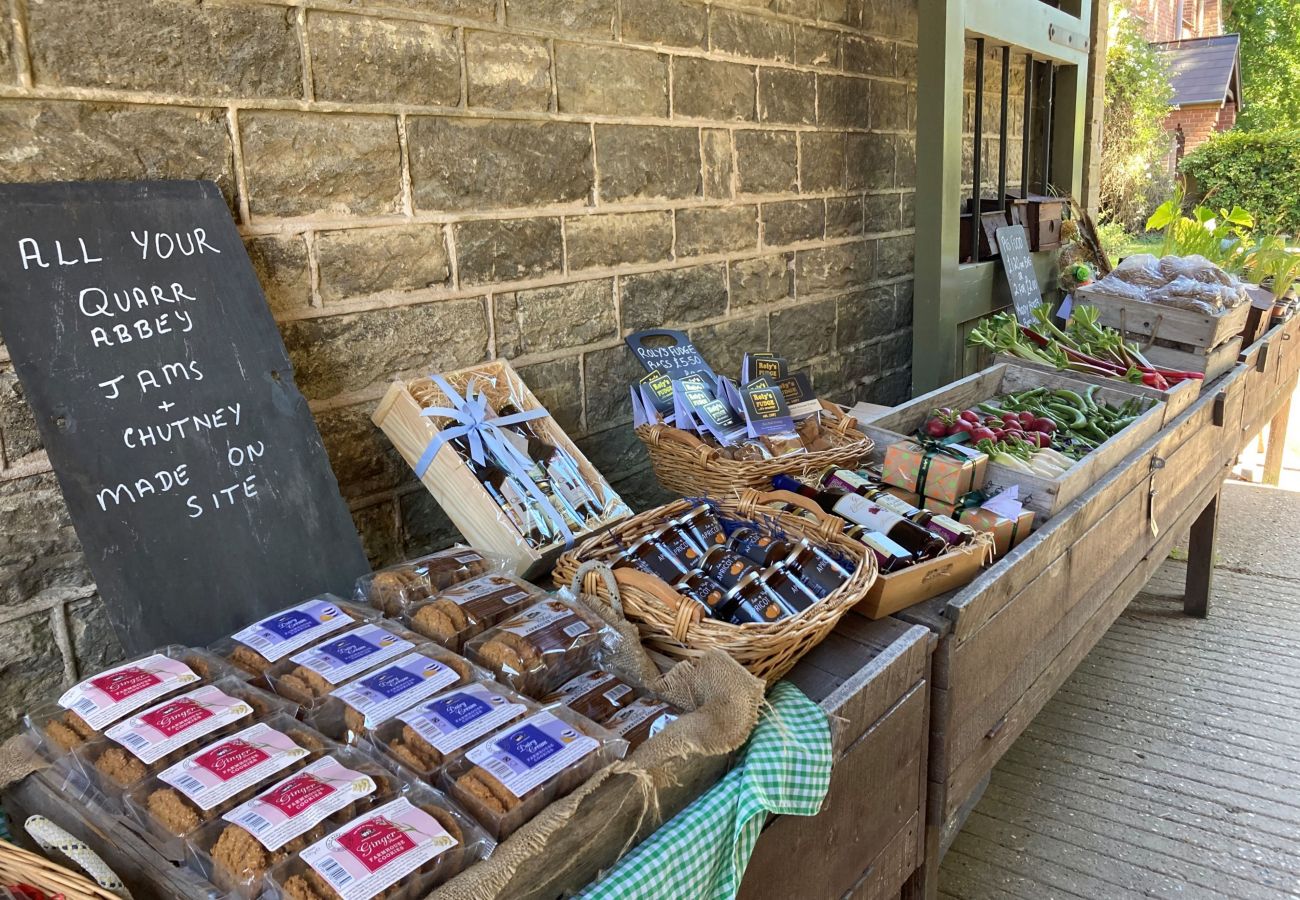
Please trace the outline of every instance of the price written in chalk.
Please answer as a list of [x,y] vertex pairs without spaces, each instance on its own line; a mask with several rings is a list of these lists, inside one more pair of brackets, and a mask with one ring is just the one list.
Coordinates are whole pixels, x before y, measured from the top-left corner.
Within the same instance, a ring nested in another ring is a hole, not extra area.
[[0,185],[0,325],[111,620],[129,652],[167,643],[204,643],[269,610],[325,590],[340,591],[368,567],[305,400],[295,386],[285,350],[224,199],[214,184],[200,182]]
[[1018,320],[1023,324],[1030,324],[1034,321],[1033,310],[1043,302],[1038,280],[1029,249],[1027,233],[1022,225],[1011,225],[997,228],[996,235],[1001,260]]

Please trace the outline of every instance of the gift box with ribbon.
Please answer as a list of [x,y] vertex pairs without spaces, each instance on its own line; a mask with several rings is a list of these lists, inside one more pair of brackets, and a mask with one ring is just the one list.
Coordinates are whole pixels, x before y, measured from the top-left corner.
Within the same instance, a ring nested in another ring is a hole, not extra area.
[[914,438],[895,442],[887,448],[882,469],[882,480],[890,485],[944,502],[954,503],[963,495],[984,485],[988,458],[984,453],[952,442]]
[[468,541],[477,548],[507,557],[524,576],[545,573],[559,553],[579,540],[631,515],[631,510],[586,459],[506,361],[495,361],[453,372],[393,384],[372,416]]

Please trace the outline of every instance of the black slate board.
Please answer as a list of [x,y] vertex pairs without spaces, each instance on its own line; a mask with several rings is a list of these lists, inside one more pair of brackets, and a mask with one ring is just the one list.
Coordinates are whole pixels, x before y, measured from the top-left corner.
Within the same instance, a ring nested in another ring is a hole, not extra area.
[[1026,325],[1034,323],[1033,309],[1041,304],[1043,300],[1037,277],[1030,254],[1027,234],[1023,225],[1011,225],[996,229],[996,238],[1018,321]]
[[[167,643],[205,644],[269,612],[324,591],[344,592],[369,568],[306,402],[296,387],[284,346],[222,195],[211,181],[0,185],[0,326],[114,628],[129,654]],[[114,293],[127,300],[125,313],[114,304]]]

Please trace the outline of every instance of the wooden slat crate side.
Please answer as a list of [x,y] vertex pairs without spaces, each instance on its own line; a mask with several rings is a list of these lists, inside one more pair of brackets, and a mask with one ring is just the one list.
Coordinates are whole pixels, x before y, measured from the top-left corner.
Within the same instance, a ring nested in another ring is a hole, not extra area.
[[[811,818],[778,816],[771,820],[757,843],[739,893],[742,898],[779,897],[837,900],[853,887],[899,832],[921,813],[918,786],[925,776],[924,748],[929,719],[927,683],[920,682],[846,751],[833,770],[830,789],[821,813]],[[897,892],[910,870],[893,887]]]
[[1176,417],[1195,401],[1201,393],[1202,381],[1198,379],[1188,379],[1172,386],[1167,390],[1160,390],[1143,385],[1130,383],[1122,383],[1118,380],[1088,373],[1069,370],[1062,371],[1050,365],[1003,354],[999,354],[994,360],[999,363],[1011,364],[1047,372],[1059,372],[1077,381],[1102,386],[1117,385],[1139,396],[1164,401],[1164,423]]
[[1124,330],[1127,335],[1151,336],[1154,332],[1157,339],[1203,348],[1217,347],[1229,338],[1242,332],[1249,314],[1249,303],[1242,304],[1220,316],[1216,316],[1173,306],[1136,300],[1108,293],[1094,286],[1085,286],[1075,291],[1076,302],[1093,306],[1098,309],[1100,323],[1112,328]]
[[[1002,394],[1041,387],[1085,391],[1090,385],[1071,379],[1068,374],[1002,363],[903,405],[863,427],[877,444],[875,456],[883,459],[884,448],[916,430],[934,407],[968,408]],[[1059,478],[1049,479],[1014,471],[994,463],[987,466],[988,486],[993,489],[1018,485],[1021,501],[1044,519],[1052,518],[1133,450],[1158,431],[1166,421],[1165,406],[1157,399],[1154,406],[1129,426],[1083,458]],[[1134,397],[1146,400],[1154,399],[1119,382],[1097,385],[1097,400],[1120,404]]]
[[1158,345],[1152,346],[1143,351],[1148,360],[1154,365],[1179,371],[1202,372],[1206,383],[1212,382],[1231,369],[1239,355],[1242,338],[1238,335],[1230,338],[1221,344],[1204,352],[1191,352],[1183,349],[1166,347]]
[[914,849],[924,843],[924,824],[919,814],[908,821],[889,843],[859,880],[841,900],[899,900],[899,886],[905,884],[919,864],[914,859]]
[[[837,626],[837,631],[860,641],[864,633],[897,633],[898,637],[821,703],[835,724],[834,733],[836,752],[855,742],[917,683],[927,676],[933,643],[930,632],[917,626],[910,626],[895,620],[868,621],[851,613]],[[879,624],[889,630],[876,629]]]

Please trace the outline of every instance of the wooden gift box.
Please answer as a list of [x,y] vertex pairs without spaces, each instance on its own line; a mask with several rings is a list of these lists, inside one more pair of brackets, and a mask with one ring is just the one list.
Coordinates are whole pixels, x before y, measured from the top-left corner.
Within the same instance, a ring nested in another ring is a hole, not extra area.
[[942,555],[891,573],[880,572],[871,588],[855,608],[856,612],[870,619],[880,619],[913,605],[933,598],[943,593],[963,587],[976,577],[985,563],[992,561],[992,537],[981,536],[976,542],[950,549]]
[[[944,407],[962,410],[1005,394],[1041,387],[1070,390],[1081,394],[1089,388],[1088,384],[1057,373],[1000,362],[989,368],[902,404],[865,423],[860,427],[877,443],[876,458],[880,458],[881,449],[913,433],[924,424],[931,410]],[[1156,401],[1153,406],[1121,432],[1102,444],[1057,478],[1051,479],[1016,471],[992,461],[988,463],[986,491],[990,493],[1017,484],[1021,502],[1046,520],[1055,515],[1117,464],[1133,449],[1161,428],[1165,417],[1164,402]],[[1135,397],[1148,401],[1152,398],[1121,381],[1097,386],[1094,398],[1117,405]]]
[[[529,545],[512,522],[475,477],[453,446],[443,445],[436,454],[421,480],[472,547],[511,559],[516,573],[530,579],[547,573],[566,546],[561,540],[541,548]],[[412,394],[411,386],[429,382],[424,378],[392,383],[371,419],[384,431],[407,463],[414,467],[439,431],[434,418],[421,415],[423,407]],[[461,395],[471,380],[487,394],[497,408],[511,396],[522,411],[545,409],[507,361],[497,360],[442,375]],[[618,496],[550,415],[528,423],[550,443],[567,451],[578,465],[582,478],[601,495]],[[598,528],[575,534],[575,542],[630,516],[632,511],[620,501],[617,508],[605,517]]]

